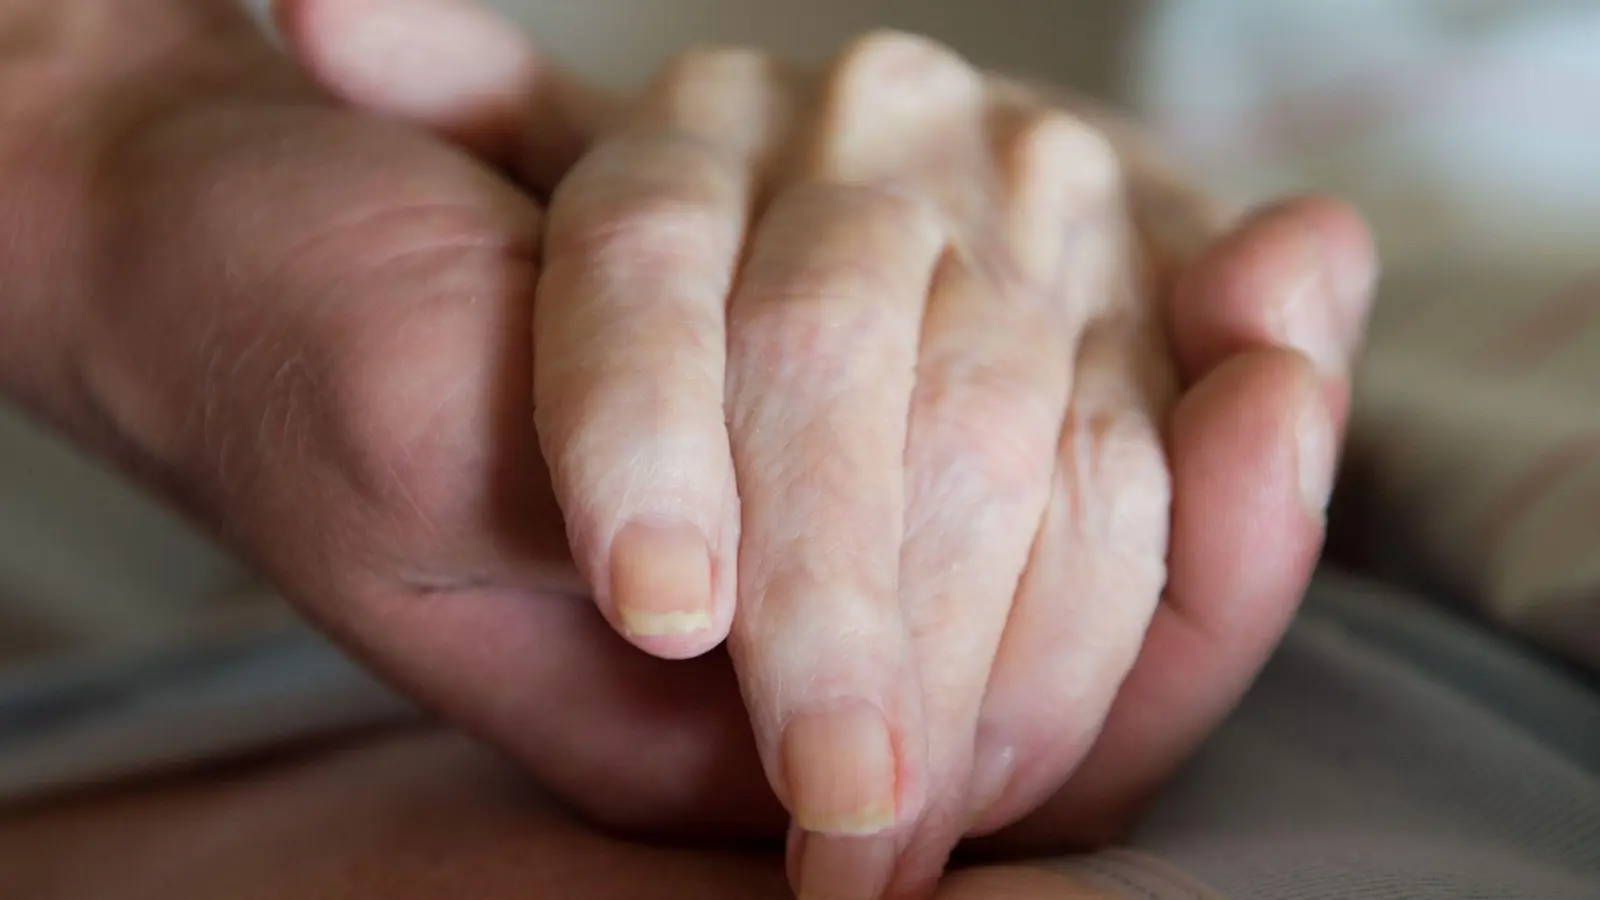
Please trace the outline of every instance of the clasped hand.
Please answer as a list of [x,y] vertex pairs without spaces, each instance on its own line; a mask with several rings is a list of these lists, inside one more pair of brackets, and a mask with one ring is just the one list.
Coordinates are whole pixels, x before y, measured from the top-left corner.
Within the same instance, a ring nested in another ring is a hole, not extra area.
[[807,897],[910,897],[928,891],[958,839],[996,833],[992,847],[1092,842],[1114,834],[1240,695],[1286,625],[1319,548],[1353,354],[1371,290],[1371,250],[1354,215],[1327,200],[1280,204],[1224,230],[1199,193],[1158,165],[1130,128],[1091,109],[977,69],[934,42],[893,33],[864,37],[815,73],[750,50],[696,50],[671,63],[637,100],[606,99],[547,66],[515,31],[470,3],[295,0],[278,8],[295,56],[344,109],[278,75],[271,90],[199,90],[107,140],[88,309],[82,382],[146,470],[255,562],[308,614],[399,685],[507,750],[583,811],[624,829],[744,835],[791,818],[790,875]]

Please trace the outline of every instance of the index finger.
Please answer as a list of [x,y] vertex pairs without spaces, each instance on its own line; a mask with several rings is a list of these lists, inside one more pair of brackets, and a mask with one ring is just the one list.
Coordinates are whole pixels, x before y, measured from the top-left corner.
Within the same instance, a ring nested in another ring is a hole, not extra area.
[[[896,183],[918,145],[903,138],[942,111],[947,100],[904,89],[904,73],[945,64],[928,44],[895,36],[874,36],[847,52],[829,76],[817,105],[814,138],[763,219],[730,309],[729,423],[743,511],[739,611],[731,644],[768,774],[802,831],[821,836],[860,838],[887,832],[919,816],[925,799],[927,754],[919,685],[909,633],[898,602],[898,574],[904,523],[904,452],[924,303],[945,244],[945,229],[928,202]],[[882,847],[862,851],[879,858]]]

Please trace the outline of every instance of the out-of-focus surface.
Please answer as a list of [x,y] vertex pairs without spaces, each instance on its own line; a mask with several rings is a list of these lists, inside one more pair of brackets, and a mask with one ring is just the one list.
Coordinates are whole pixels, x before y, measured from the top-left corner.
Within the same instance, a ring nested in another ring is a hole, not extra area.
[[1387,271],[1356,390],[1347,494],[1361,501],[1345,529],[1368,562],[1385,564],[1386,574],[1467,600],[1497,622],[1581,664],[1600,670],[1600,110],[1600,3],[1571,0],[1343,0],[1172,0],[1152,19],[1136,64],[1139,106],[1172,146],[1213,183],[1243,198],[1316,185],[1355,201],[1375,226]]
[[697,43],[746,43],[775,49],[802,60],[822,59],[851,37],[874,27],[892,27],[933,35],[982,64],[1100,91],[1112,90],[1117,82],[1118,63],[1143,0],[782,0],[488,0],[490,4],[527,26],[547,52],[585,73],[620,87],[642,83],[672,52]]
[[17,413],[0,405],[0,656],[42,653],[66,644],[138,641],[156,636],[246,580],[246,571],[186,523],[106,470],[85,459]]

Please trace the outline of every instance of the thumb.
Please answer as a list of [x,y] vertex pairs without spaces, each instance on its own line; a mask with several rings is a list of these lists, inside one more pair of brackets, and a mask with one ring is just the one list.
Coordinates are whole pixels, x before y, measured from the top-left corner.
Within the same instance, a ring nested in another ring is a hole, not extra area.
[[353,107],[432,130],[481,157],[507,168],[529,189],[547,196],[617,107],[606,94],[583,83],[544,59],[516,26],[475,0],[275,0],[272,11],[291,53],[320,86]]

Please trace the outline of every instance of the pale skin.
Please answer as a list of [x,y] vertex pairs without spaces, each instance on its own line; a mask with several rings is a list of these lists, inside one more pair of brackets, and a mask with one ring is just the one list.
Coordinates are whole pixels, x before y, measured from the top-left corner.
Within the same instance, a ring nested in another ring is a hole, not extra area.
[[[305,0],[280,10],[306,69],[345,100],[425,127],[512,168],[536,195],[562,182],[546,228],[534,201],[444,143],[334,108],[219,5],[153,0],[118,6],[80,2],[69,22],[34,4],[0,4],[21,37],[0,77],[10,78],[3,162],[51,203],[17,203],[1,375],[13,397],[174,496],[223,533],[329,631],[416,696],[502,746],[565,800],[619,828],[749,835],[796,817],[790,876],[808,895],[925,896],[958,837],[1001,827],[1012,846],[1100,841],[1115,831],[1238,697],[1286,623],[1314,557],[1372,265],[1363,229],[1342,206],[1303,201],[1218,232],[1138,152],[1043,97],[980,75],[943,48],[892,35],[855,44],[823,75],[784,74],[756,53],[698,54],[670,68],[643,101],[618,107],[551,78],[517,35],[461,4],[407,2],[400,24],[363,0]],[[113,39],[125,15],[155,15],[153,47],[203,48],[170,61],[118,56]],[[407,42],[422,64],[385,70],[386,41]],[[1149,209],[1193,229],[1135,228]],[[70,122],[47,114],[64,97],[90,113]],[[720,653],[682,662],[726,636],[738,682]],[[604,622],[575,600],[592,592]]]
[[[669,65],[640,100],[617,111],[554,195],[534,322],[536,423],[578,564],[609,623],[641,649],[668,658],[695,656],[727,639],[769,783],[791,813],[790,872],[802,896],[860,898],[925,894],[957,839],[1005,827],[1037,807],[1081,762],[1135,657],[1165,582],[1172,483],[1162,433],[1177,396],[1176,363],[1155,298],[1174,265],[1213,232],[1203,201],[1044,93],[979,73],[949,50],[910,36],[880,33],[855,42],[816,75],[747,50],[694,50]],[[465,47],[491,47],[507,72],[533,71],[534,53],[487,13],[462,4],[323,2],[287,6],[283,16],[306,64],[335,92],[389,114],[436,123],[443,87],[391,75],[390,58],[435,59],[431,72],[481,72]],[[1312,408],[1300,494],[1308,520],[1322,515],[1334,414]],[[1138,229],[1139,203],[1158,207],[1163,227]],[[1349,343],[1321,351],[1338,366]],[[466,73],[461,82],[483,92],[484,76]],[[1141,181],[1126,207],[1124,178]]]

